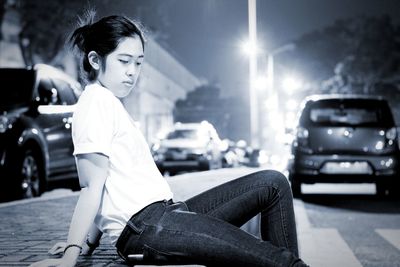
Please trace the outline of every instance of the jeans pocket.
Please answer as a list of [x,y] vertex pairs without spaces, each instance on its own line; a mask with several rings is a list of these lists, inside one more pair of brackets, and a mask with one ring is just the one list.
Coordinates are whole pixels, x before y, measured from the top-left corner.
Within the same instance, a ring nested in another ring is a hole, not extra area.
[[138,253],[140,247],[139,244],[139,239],[143,230],[139,227],[133,223],[129,221],[122,232],[118,240],[116,245],[118,254],[126,261],[128,257],[126,257],[130,254],[134,254]]

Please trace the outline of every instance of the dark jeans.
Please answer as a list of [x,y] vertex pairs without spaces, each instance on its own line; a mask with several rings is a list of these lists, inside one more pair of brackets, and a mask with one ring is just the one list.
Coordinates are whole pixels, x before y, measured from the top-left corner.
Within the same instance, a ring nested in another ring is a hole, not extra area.
[[[144,254],[142,263],[155,264],[197,264],[211,266],[306,266],[298,257],[298,249],[291,189],[286,179],[280,172],[269,170],[254,173],[223,184],[200,194],[184,202],[162,201],[151,204],[133,216],[124,229],[116,245],[119,255],[127,260],[128,254]],[[242,224],[261,212],[261,240],[239,228]]]

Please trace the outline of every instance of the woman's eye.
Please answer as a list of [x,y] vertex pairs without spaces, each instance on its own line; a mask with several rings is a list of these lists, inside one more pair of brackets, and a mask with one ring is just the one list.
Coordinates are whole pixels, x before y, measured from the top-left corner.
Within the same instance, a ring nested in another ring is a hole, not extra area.
[[124,64],[126,64],[130,61],[120,59],[119,61]]
[[139,66],[143,63],[141,62],[136,62],[136,65]]

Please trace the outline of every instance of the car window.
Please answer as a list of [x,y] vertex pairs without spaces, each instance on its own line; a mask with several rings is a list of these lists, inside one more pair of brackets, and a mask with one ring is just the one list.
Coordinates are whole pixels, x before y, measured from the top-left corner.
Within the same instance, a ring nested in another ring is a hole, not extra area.
[[325,100],[313,102],[307,106],[302,115],[301,121],[305,125],[309,124],[314,125],[338,125],[361,126],[385,126],[394,124],[391,112],[387,102],[376,100],[355,99],[349,100],[339,100]]
[[31,101],[33,92],[34,84],[34,72],[22,69],[0,69],[0,82],[1,86],[0,95],[0,109],[5,110],[22,106],[25,106]]
[[52,80],[57,89],[60,96],[60,104],[63,105],[72,105],[76,103],[77,99],[76,95],[74,94],[74,90],[69,83],[63,80],[56,78],[52,78]]
[[356,125],[368,123],[378,123],[378,113],[376,109],[372,110],[361,109],[351,108],[346,109],[324,108],[317,108],[315,109],[311,109],[310,116],[310,120],[314,123],[327,123],[336,124],[340,123],[347,124]]
[[179,138],[188,139],[194,139],[198,138],[198,132],[195,130],[191,130],[193,129],[188,130],[184,129],[186,130],[176,130],[171,132],[167,135],[166,139],[181,139]]

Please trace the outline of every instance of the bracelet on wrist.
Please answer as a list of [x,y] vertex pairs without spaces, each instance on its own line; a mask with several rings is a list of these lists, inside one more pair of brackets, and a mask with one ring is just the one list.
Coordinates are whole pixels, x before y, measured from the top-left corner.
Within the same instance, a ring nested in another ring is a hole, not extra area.
[[86,239],[86,244],[89,248],[93,250],[97,248],[100,244],[99,239],[96,243],[92,243],[88,240],[90,239]]
[[68,249],[72,247],[76,247],[80,249],[81,252],[82,248],[82,247],[76,244],[70,244],[66,246],[64,250],[64,255],[65,253]]

